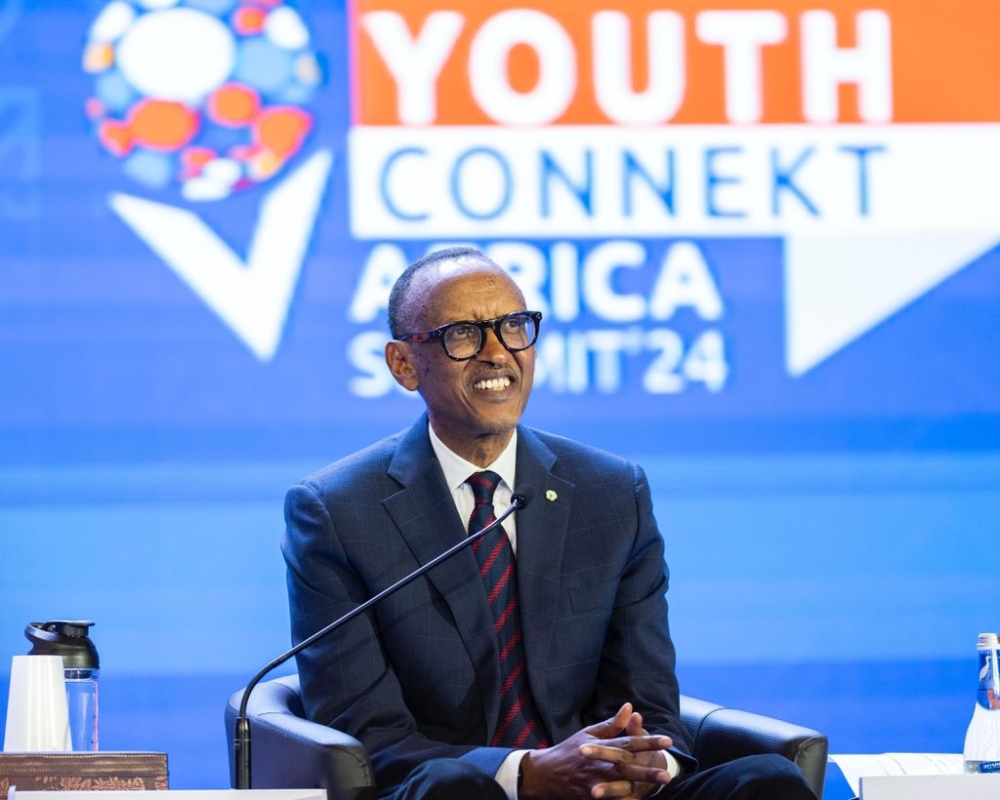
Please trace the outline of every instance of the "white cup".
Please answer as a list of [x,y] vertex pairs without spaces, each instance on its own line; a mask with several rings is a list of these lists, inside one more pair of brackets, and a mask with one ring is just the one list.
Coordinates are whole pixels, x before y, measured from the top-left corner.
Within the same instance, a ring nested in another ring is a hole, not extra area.
[[63,659],[58,655],[22,655],[13,657],[12,662],[7,715],[3,750],[7,752],[72,751],[69,725],[67,695],[65,685]]

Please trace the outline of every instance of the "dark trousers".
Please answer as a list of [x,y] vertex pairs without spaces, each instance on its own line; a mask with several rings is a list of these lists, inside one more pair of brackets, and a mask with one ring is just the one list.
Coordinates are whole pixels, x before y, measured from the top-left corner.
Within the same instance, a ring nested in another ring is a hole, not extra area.
[[403,783],[391,796],[391,800],[507,800],[506,794],[493,777],[479,767],[454,759],[443,758],[426,761],[411,772]]
[[806,783],[799,769],[794,763],[780,755],[763,754],[744,757],[681,777],[667,785],[657,796],[657,800],[816,800],[816,796]]
[[[816,800],[797,767],[786,758],[776,755],[756,755],[738,759],[679,778],[667,786],[656,796],[657,800]],[[506,794],[492,777],[477,767],[454,759],[436,759],[426,762],[414,770],[392,796],[392,800],[506,800]]]

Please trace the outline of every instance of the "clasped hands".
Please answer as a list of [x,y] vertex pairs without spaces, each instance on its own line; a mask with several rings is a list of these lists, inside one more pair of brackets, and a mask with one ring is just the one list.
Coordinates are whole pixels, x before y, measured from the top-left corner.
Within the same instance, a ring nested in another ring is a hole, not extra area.
[[672,741],[669,737],[647,734],[642,726],[642,717],[626,702],[613,718],[587,727],[553,747],[531,751],[521,760],[520,800],[572,800],[576,798],[625,798],[629,800],[640,800],[671,780],[661,751],[671,747]]

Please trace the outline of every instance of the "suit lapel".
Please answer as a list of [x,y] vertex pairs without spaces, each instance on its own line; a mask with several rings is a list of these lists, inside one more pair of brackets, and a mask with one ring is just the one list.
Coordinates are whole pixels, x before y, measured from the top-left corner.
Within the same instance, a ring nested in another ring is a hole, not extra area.
[[517,515],[517,566],[523,634],[529,681],[537,707],[549,708],[549,688],[544,680],[551,642],[556,634],[554,615],[558,606],[563,554],[567,545],[570,516],[575,486],[551,473],[557,458],[530,430],[522,426],[518,428],[517,486],[531,486],[535,493],[531,504]]
[[[402,438],[387,473],[403,486],[400,490],[383,501],[384,506],[419,564],[425,564],[467,536],[466,524],[460,518],[429,440],[426,414]],[[478,678],[484,703],[483,714],[490,722],[490,735],[499,710],[499,659],[494,637],[489,635],[493,622],[475,557],[470,548],[466,548],[429,571],[426,577],[447,602]]]

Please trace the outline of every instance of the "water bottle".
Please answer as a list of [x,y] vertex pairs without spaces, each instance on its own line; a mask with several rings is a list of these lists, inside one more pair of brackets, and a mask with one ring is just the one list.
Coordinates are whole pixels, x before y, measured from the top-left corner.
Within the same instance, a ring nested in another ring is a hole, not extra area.
[[98,693],[99,659],[95,645],[89,637],[89,628],[95,624],[91,621],[79,621],[58,620],[43,623],[29,622],[24,634],[33,645],[28,655],[62,655],[68,704],[70,733],[73,751],[96,751],[98,747]]
[[978,638],[979,685],[973,716],[967,731],[963,751],[965,773],[1000,773],[1000,665],[997,660],[1000,649],[1000,637],[995,633],[981,633]]

